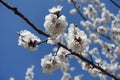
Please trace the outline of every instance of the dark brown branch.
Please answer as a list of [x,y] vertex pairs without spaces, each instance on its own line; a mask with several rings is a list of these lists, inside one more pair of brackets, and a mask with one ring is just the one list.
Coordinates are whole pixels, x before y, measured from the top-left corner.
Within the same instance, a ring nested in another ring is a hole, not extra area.
[[[9,5],[5,2],[2,0],[0,0],[1,3],[6,7],[12,11],[17,15],[23,19],[23,21],[24,19],[26,23],[27,21],[27,25],[28,24],[35,30],[40,34],[41,34],[47,37],[49,37],[51,36],[47,34],[38,28],[27,18],[21,13],[17,10],[18,9]],[[116,80],[120,80],[119,78],[118,78],[114,75],[106,71],[100,67],[96,65],[92,62],[80,55],[74,52],[73,52],[69,49],[63,44],[62,43],[58,43],[58,45],[62,47],[71,52],[72,55],[76,56],[82,60],[93,66],[95,68],[96,68],[107,75],[115,79]],[[85,20],[87,19],[83,17],[84,21]],[[80,13],[79,12],[79,14],[80,14]]]
[[87,53],[90,58],[91,62],[93,62],[93,61],[92,54],[91,56],[89,52],[87,52]]
[[81,13],[76,5],[77,4],[73,1],[72,0],[73,5],[77,11],[80,16],[81,16],[84,21],[86,21],[87,20],[82,13]]
[[[85,22],[87,20],[84,16],[79,10],[76,6],[76,4],[73,0],[72,2],[73,4],[78,13],[82,18]],[[99,34],[107,39],[112,41],[112,40],[109,36],[102,34],[99,33]],[[98,31],[96,30],[95,30],[96,32]],[[112,1],[113,0],[111,0],[111,1]]]
[[53,56],[57,56],[59,50],[61,46],[58,46],[57,51],[55,51],[55,55]]
[[84,61],[88,63],[93,66],[93,67],[98,69],[99,70],[103,73],[115,79],[116,80],[120,80],[119,78],[118,78],[114,75],[106,71],[100,67],[96,65],[92,62],[83,57],[76,53],[71,53],[74,55],[78,57]]
[[81,55],[74,52],[73,52],[64,45],[60,43],[57,44],[61,46],[62,46],[62,47],[71,52],[72,55],[76,56],[82,60],[93,66],[93,67],[98,69],[99,70],[103,73],[115,79],[116,80],[120,80],[120,78],[119,78],[116,76],[108,72],[100,67],[96,65],[92,62],[82,56]]
[[112,40],[109,36],[102,34],[99,33],[99,34],[107,39],[112,41]]
[[116,2],[113,1],[115,0],[110,0],[111,4],[112,2],[116,7],[120,8],[120,4],[119,6]]
[[4,6],[13,11],[13,12],[24,20],[26,20],[24,21],[28,23],[26,24],[28,24],[35,30],[40,34],[41,34],[43,35],[48,37],[51,36],[45,33],[37,27],[27,18],[21,13],[18,11],[16,7],[13,7],[9,5],[2,0],[0,0],[0,1]]
[[44,40],[37,44],[39,44],[39,45],[48,41],[48,39],[47,39],[45,40]]

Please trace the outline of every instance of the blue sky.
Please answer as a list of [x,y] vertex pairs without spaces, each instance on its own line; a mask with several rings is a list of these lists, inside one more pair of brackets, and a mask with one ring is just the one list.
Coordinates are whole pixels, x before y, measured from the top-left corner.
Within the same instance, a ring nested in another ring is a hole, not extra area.
[[[40,61],[44,56],[44,55],[48,54],[52,51],[52,47],[50,45],[44,44],[40,45],[38,51],[33,52],[23,48],[24,47],[18,46],[18,35],[16,34],[18,31],[26,29],[30,31],[43,39],[46,38],[41,35],[40,35],[35,31],[19,17],[15,15],[12,11],[9,10],[1,4],[0,5],[0,45],[0,80],[8,80],[10,76],[12,76],[16,79],[14,80],[24,80],[24,78],[27,67],[31,66],[32,64],[35,65],[34,73],[35,72],[34,80],[58,80],[61,78],[62,74],[63,73],[59,70],[55,71],[53,74],[49,75],[47,75],[43,73],[40,65]],[[62,11],[62,15],[63,14],[66,16],[69,23],[74,23],[79,24],[79,22],[81,19],[78,14],[73,16],[69,14],[69,10],[74,6],[69,4],[68,5],[67,0],[66,0],[63,2],[56,2],[53,0],[4,0],[8,3],[13,6],[17,7],[19,11],[25,15],[27,17],[37,26],[41,29],[44,30],[43,24],[44,22],[44,18],[49,12],[48,13],[48,8],[50,8],[55,5],[60,4],[64,7]],[[81,70],[81,66],[75,61],[77,60],[72,59],[70,61],[72,65],[77,67],[77,69],[74,73],[70,73],[74,76],[82,73],[84,73],[86,77],[83,78],[83,80],[94,80],[92,77],[90,77],[88,73]],[[118,12],[118,8],[117,8],[107,0],[101,0],[103,3],[103,1],[105,2],[108,9],[110,9],[110,11],[116,14]],[[95,80],[96,80],[100,80],[96,78]]]

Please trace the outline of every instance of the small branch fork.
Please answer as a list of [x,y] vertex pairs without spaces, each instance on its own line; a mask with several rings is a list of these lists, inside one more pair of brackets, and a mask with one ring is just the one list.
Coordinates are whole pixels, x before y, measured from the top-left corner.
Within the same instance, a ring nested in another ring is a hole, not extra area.
[[[0,0],[1,3],[7,8],[12,11],[17,15],[20,17],[28,24],[35,30],[40,34],[41,34],[47,37],[51,37],[49,36],[51,35],[47,34],[34,25],[32,22],[21,13],[17,10],[18,9],[7,4],[4,0]],[[71,52],[72,55],[76,56],[82,60],[93,66],[95,68],[96,68],[105,74],[115,79],[116,80],[120,80],[120,78],[119,78],[116,76],[108,72],[100,67],[96,65],[92,62],[82,56],[81,55],[71,51],[71,50],[67,48],[64,44],[60,43],[58,43],[58,46],[60,46]]]

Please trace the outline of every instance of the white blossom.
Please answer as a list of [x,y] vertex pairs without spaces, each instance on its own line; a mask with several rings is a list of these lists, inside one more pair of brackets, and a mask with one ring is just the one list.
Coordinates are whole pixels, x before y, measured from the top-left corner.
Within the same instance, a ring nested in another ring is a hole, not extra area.
[[100,67],[104,69],[105,70],[110,70],[108,69],[110,66],[110,64],[105,61],[102,61]]
[[84,7],[83,9],[84,11],[84,15],[88,17],[88,18],[92,20],[96,19],[98,15],[97,16],[97,12],[94,7],[90,4],[89,3],[88,7]]
[[69,67],[69,62],[67,58],[65,56],[67,55],[68,51],[61,47],[60,47],[58,51],[57,50],[57,54],[56,52],[54,57],[52,54],[50,54],[46,55],[42,60],[41,58],[41,65],[44,73],[51,74],[51,73],[59,68],[63,71],[61,72],[67,72]]
[[[107,79],[104,71],[102,72],[100,68],[101,68],[111,74],[116,76],[119,75],[117,71],[119,71],[120,69],[120,65],[119,61],[120,51],[120,13],[119,15],[115,15],[111,13],[110,12],[105,6],[105,4],[100,2],[100,0],[68,0],[69,3],[73,3],[73,4],[75,8],[71,9],[69,13],[73,14],[77,14],[77,9],[76,8],[80,9],[81,8],[80,4],[85,2],[85,5],[83,4],[83,16],[88,19],[84,21],[81,20],[80,23],[84,28],[86,31],[86,33],[81,29],[75,25],[74,24],[70,24],[69,28],[67,33],[66,30],[68,23],[65,16],[60,13],[63,7],[61,5],[55,6],[50,9],[49,10],[49,14],[45,16],[45,20],[44,24],[43,24],[46,31],[46,32],[51,36],[47,38],[47,43],[53,45],[58,44],[58,48],[54,49],[54,54],[50,53],[45,56],[41,59],[41,64],[43,72],[47,74],[50,74],[56,70],[60,68],[63,73],[63,75],[61,79],[62,80],[70,80],[72,79],[70,73],[67,72],[71,72],[75,70],[74,66],[70,68],[70,65],[68,55],[69,55],[77,59],[78,59],[78,63],[81,64],[82,69],[88,72],[94,77],[99,76],[101,80],[105,80]],[[18,45],[22,46],[25,48],[32,50],[37,50],[38,45],[41,41],[40,39],[29,31],[25,30],[18,32],[19,36],[18,43]],[[33,73],[34,66],[32,66],[27,69],[26,73],[25,80],[33,80],[34,76],[34,71]],[[81,79],[83,75],[78,75],[74,77],[74,80],[81,80]],[[112,41],[105,41],[103,37],[108,38]],[[66,45],[61,47],[58,42],[65,44]],[[14,80],[13,76],[8,80]],[[80,58],[78,55],[79,55],[84,58]],[[78,12],[80,16],[82,13]],[[106,27],[110,25],[112,25],[110,27]],[[74,54],[74,51],[76,55],[75,55],[71,55]],[[86,5],[87,3],[87,7],[84,7]],[[103,55],[104,56],[106,57],[104,59]],[[112,22],[111,24],[109,23]],[[91,48],[88,47],[90,46]],[[103,60],[105,59],[106,61]]]
[[61,34],[65,31],[68,24],[66,20],[66,17],[63,15],[62,15],[58,17],[58,16],[54,14],[50,14],[46,16],[45,19],[44,26],[46,31],[52,36]]
[[97,40],[99,37],[100,36],[96,33],[90,33],[90,39],[93,40]]
[[99,8],[100,2],[99,0],[93,0],[92,3],[95,8]]
[[23,31],[18,32],[19,37],[18,41],[18,45],[23,46],[23,47],[28,49],[31,50],[37,50],[37,46],[38,48],[37,43],[38,45],[41,41],[40,38],[39,38],[33,34],[29,31],[25,30],[21,30]]
[[64,74],[63,72],[63,75],[61,79],[62,80],[71,80],[71,75],[70,74],[65,72]]
[[49,10],[50,13],[54,13],[59,12],[61,11],[63,7],[60,5],[56,6],[55,6],[50,9]]
[[120,17],[120,10],[119,10],[117,15],[116,15],[119,19]]
[[99,72],[99,70],[95,68],[92,69],[88,72],[90,72],[92,76],[98,76]]
[[116,63],[112,63],[109,68],[110,71],[114,72],[120,68],[118,68],[119,64],[118,62]]
[[82,69],[84,70],[88,70],[92,67],[90,65],[85,62],[82,62]]
[[93,67],[93,66],[88,63],[84,62],[82,62],[82,69],[87,71],[93,76],[98,76],[100,72],[98,69],[94,68]]
[[105,7],[105,3],[101,3],[99,7],[100,10],[102,11]]
[[110,13],[107,9],[104,8],[101,15],[102,16],[102,20],[105,22],[109,22],[110,20],[110,16],[111,18]]
[[83,75],[78,75],[74,77],[74,80],[82,80]]
[[28,67],[26,73],[25,80],[33,80],[34,76],[34,71],[33,73],[34,67],[34,65],[31,65],[31,67]]
[[61,67],[61,61],[57,58],[54,56],[51,55],[53,54],[49,54],[47,55],[42,59],[41,60],[41,65],[44,73],[49,74],[50,74],[57,69]]
[[107,80],[106,77],[106,75],[102,74],[97,75],[99,76],[100,80]]
[[71,72],[75,71],[75,67],[70,67],[69,71]]
[[84,27],[88,29],[89,27],[93,26],[91,22],[87,20],[88,21],[80,21],[80,24]]
[[57,53],[56,57],[60,60],[61,64],[61,69],[63,72],[67,72],[69,67],[69,62],[66,56],[66,55],[70,53],[71,52],[69,52],[63,48],[61,47],[60,47]]
[[94,48],[88,52],[90,53],[88,54],[97,54],[98,52],[98,48],[94,47],[96,48]]
[[50,55],[46,55],[42,60],[41,58],[41,64],[43,71],[44,72],[48,74],[52,73],[55,69],[56,70],[57,67],[53,68],[55,67],[53,66],[57,64],[56,60],[54,60],[52,54],[48,54]]
[[62,72],[67,72],[69,67],[69,62],[62,62],[61,67]]
[[9,80],[15,80],[14,77],[10,77]]
[[102,20],[101,18],[96,18],[94,21],[94,25],[97,26],[101,24]]
[[72,3],[74,1],[72,0],[68,0],[68,3]]
[[47,43],[53,45],[57,44],[60,40],[60,37],[62,36],[51,36],[53,37],[48,37],[48,39]]
[[96,57],[95,62],[99,64],[100,62],[101,64],[101,58],[97,58]]
[[118,18],[114,18],[116,19],[112,21],[111,26],[112,28],[111,29],[112,33],[114,36],[119,35],[120,31],[120,19]]
[[120,47],[116,47],[114,51],[114,53],[118,56],[120,53]]
[[74,52],[80,53],[86,51],[89,47],[89,43],[90,43],[88,39],[87,40],[87,35],[83,32],[85,31],[80,30],[77,26],[76,28],[74,24],[71,24],[69,28],[68,27],[68,31],[67,38],[66,39],[68,48],[72,50]]
[[71,9],[70,12],[70,14],[76,14],[77,12],[77,10],[75,9]]
[[103,34],[107,34],[108,30],[105,26],[100,26],[98,27],[97,28],[97,32]]
[[57,56],[55,57],[57,57],[63,62],[68,62],[67,58],[66,57],[67,54],[70,54],[70,52],[69,52],[65,49],[61,47],[60,47],[57,53]]

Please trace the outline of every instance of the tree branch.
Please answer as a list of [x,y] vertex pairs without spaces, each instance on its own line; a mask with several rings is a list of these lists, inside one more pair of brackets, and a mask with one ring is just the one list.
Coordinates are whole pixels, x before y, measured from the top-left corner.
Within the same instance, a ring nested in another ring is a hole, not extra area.
[[48,41],[48,39],[47,39],[45,40],[44,40],[37,44],[39,44],[39,45]]
[[0,0],[1,3],[6,7],[11,10],[17,15],[20,17],[28,24],[35,30],[40,34],[44,35],[45,36],[49,37],[50,35],[47,34],[34,25],[32,22],[21,13],[20,13],[16,7],[13,7],[9,5],[5,2],[2,0]]
[[[40,34],[41,34],[47,37],[51,37],[49,36],[51,35],[47,34],[38,28],[27,18],[21,13],[17,10],[17,8],[11,6],[6,3],[5,1],[1,0],[0,1],[5,7],[6,7],[12,11],[17,15],[20,17],[28,24],[35,30]],[[120,80],[119,78],[118,78],[114,75],[106,71],[100,67],[96,65],[92,62],[80,55],[74,52],[72,52],[72,50],[67,48],[64,44],[60,43],[57,44],[62,47],[71,52],[72,55],[76,56],[82,60],[88,63],[94,67],[95,68],[96,68],[107,75],[115,79],[116,80]],[[87,20],[85,18],[82,19]]]
[[84,21],[88,20],[84,17],[84,16],[79,10],[77,7],[75,2],[73,1],[72,0],[73,5],[77,11],[80,16],[81,16]]
[[113,1],[115,0],[110,0],[111,4],[112,2],[116,7],[120,8],[120,4],[119,6],[116,2]]
[[120,80],[120,78],[119,78],[116,76],[108,72],[100,67],[96,65],[92,62],[80,55],[80,54],[73,52],[64,45],[60,43],[57,44],[61,46],[62,46],[62,47],[71,52],[72,55],[76,56],[82,60],[93,66],[95,68],[99,70],[103,73],[115,79],[116,80]]
[[[84,17],[84,16],[79,10],[76,6],[76,4],[73,0],[72,2],[73,4],[75,9],[76,9],[78,13],[82,18],[84,21],[87,21],[88,19]],[[102,34],[99,33],[99,34],[107,39],[112,41],[112,40],[109,36]],[[96,30],[95,30],[96,32],[98,31]],[[113,2],[115,3],[114,0]],[[113,0],[111,0],[111,1],[112,1]],[[120,6],[119,5],[119,7],[120,7]]]

